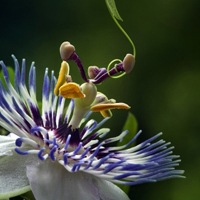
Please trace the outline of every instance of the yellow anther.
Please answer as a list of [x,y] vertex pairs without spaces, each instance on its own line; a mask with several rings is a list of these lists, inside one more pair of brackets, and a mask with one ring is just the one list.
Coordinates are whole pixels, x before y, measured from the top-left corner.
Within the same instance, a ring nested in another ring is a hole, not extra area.
[[99,110],[104,117],[105,113],[102,111],[105,111],[111,109],[130,109],[130,106],[126,105],[128,104],[122,103],[107,103],[105,104],[101,103],[103,104],[98,104],[92,107],[91,106],[91,111],[95,112],[99,112]]
[[70,74],[69,73],[69,66],[67,62],[65,61],[64,60],[61,64],[61,66],[58,79],[57,82],[57,83],[54,90],[54,94],[58,96],[59,94],[59,89],[62,85],[66,83],[66,75]]
[[60,94],[62,97],[67,98],[84,98],[85,96],[80,89],[79,85],[75,83],[71,82],[70,83],[66,83],[59,88]]

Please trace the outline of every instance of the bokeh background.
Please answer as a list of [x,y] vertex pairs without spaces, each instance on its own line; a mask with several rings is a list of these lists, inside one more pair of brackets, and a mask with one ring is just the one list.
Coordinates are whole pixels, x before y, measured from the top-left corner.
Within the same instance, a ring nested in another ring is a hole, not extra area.
[[[175,148],[173,153],[181,155],[182,161],[179,168],[185,170],[186,179],[174,179],[156,183],[150,183],[131,187],[129,195],[132,200],[149,200],[153,199],[172,200],[200,200],[200,147],[199,143],[200,139],[199,128],[200,94],[199,90],[200,84],[200,61],[199,57],[200,51],[200,26],[199,22],[200,16],[200,1],[194,0],[145,0],[141,1],[133,0],[116,0],[119,13],[124,20],[121,24],[133,40],[137,48],[136,64],[132,73],[120,79],[110,79],[99,86],[99,90],[107,94],[108,98],[114,98],[118,101],[127,102],[131,107],[131,112],[136,116],[139,126],[143,133],[138,142],[148,138],[162,131],[164,140],[171,141]],[[116,58],[123,59],[126,53],[133,52],[130,44],[113,22],[106,7],[104,0],[55,0],[43,1],[11,0],[7,1],[1,0],[0,5],[0,60],[4,60],[7,65],[14,66],[10,55],[13,54],[20,60],[25,57],[29,66],[32,60],[36,62],[38,99],[41,99],[40,89],[42,85],[43,73],[46,67],[54,71],[57,77],[61,61],[58,50],[60,45],[63,41],[69,41],[76,47],[76,51],[86,68],[91,65],[96,65],[100,67],[106,67],[110,61]],[[113,134],[119,134],[127,117],[127,111],[113,111],[114,117],[105,124],[111,128]],[[82,81],[75,65],[70,62],[73,80],[80,83]]]

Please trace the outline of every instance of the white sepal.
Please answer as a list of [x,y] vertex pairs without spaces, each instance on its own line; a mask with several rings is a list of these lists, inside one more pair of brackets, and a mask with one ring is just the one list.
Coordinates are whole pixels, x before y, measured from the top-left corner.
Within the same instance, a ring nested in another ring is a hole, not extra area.
[[26,175],[26,165],[39,162],[38,161],[38,157],[35,155],[22,156],[14,152],[12,156],[4,156],[0,157],[0,199],[7,199],[24,193],[28,191],[30,191],[30,187],[28,179]]

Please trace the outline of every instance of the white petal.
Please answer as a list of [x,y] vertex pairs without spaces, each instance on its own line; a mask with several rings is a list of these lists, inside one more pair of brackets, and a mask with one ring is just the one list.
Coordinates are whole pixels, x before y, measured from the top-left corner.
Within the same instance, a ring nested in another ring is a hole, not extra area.
[[20,155],[14,152],[12,156],[4,156],[0,157],[0,199],[4,199],[19,195],[24,193],[30,190],[28,179],[26,175],[26,165],[29,164],[35,163],[38,161],[38,157],[35,155]]
[[56,162],[52,163],[49,159],[45,161],[36,166],[34,165],[27,166],[27,174],[31,187],[32,191],[34,195],[37,200],[56,200],[54,199],[65,200],[67,199],[72,200],[79,200],[83,199],[90,200],[100,200],[98,191],[96,187],[92,182],[92,176],[83,172],[70,173],[62,166]]
[[14,150],[15,146],[16,148],[15,141],[15,140],[19,137],[12,133],[7,136],[0,136],[0,156],[8,155],[12,155],[12,150]]
[[33,165],[27,166],[27,176],[28,176],[32,191],[34,195],[37,200],[56,200],[54,199],[65,200],[67,199],[72,200],[79,200],[83,199],[90,200],[129,200],[126,194],[119,188],[113,184],[107,181],[98,178],[92,175],[82,172],[78,172],[72,173],[68,172],[65,168],[56,162],[52,162],[49,160],[45,160],[47,161],[42,162],[38,165]]
[[108,181],[106,181],[102,179],[95,177],[94,178],[94,183],[98,189],[99,193],[99,197],[100,196],[102,200],[130,200],[128,196],[118,187],[114,184]]

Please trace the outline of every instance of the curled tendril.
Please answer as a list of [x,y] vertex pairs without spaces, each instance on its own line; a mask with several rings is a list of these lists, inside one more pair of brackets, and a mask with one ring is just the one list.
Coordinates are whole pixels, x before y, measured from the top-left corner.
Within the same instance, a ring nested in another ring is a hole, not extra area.
[[134,44],[129,36],[126,32],[121,26],[118,22],[117,19],[122,20],[118,13],[116,6],[114,2],[114,0],[110,1],[109,0],[105,0],[106,4],[111,15],[111,16],[118,27],[129,41],[131,44],[133,48],[133,55],[135,59],[136,55],[136,49]]
[[[117,76],[112,76],[110,75],[110,71],[111,65],[115,62],[119,62],[119,63],[123,62],[119,59],[116,59],[112,60],[109,64],[107,68],[107,72],[110,77],[113,78],[120,78],[126,74],[124,71],[122,74],[121,74]],[[117,64],[115,64],[115,68],[116,72],[118,72],[117,67],[116,69]]]

